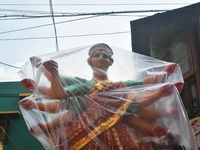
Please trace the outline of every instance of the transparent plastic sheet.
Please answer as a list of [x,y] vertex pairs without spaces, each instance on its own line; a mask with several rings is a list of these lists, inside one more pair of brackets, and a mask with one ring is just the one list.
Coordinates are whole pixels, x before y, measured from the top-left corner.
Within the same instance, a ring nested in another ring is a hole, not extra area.
[[39,56],[33,57],[23,65],[19,73],[22,79],[22,83],[25,88],[33,90],[33,95],[25,98],[19,102],[20,108],[28,128],[33,135],[41,142],[45,149],[131,149],[135,150],[142,149],[173,149],[177,148],[189,150],[193,150],[197,149],[192,129],[179,94],[183,86],[183,80],[181,71],[178,65],[155,59],[111,46],[112,51],[105,45],[97,45],[89,52],[90,46],[83,47]]

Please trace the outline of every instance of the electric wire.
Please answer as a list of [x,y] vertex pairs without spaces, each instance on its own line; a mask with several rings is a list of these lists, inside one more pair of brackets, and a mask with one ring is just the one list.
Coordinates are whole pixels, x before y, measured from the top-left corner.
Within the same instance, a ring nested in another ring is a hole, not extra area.
[[[144,13],[161,12],[170,11],[173,9],[156,9],[152,10],[134,10],[120,11],[116,11],[100,12],[72,12],[74,13],[68,12],[54,12],[54,17],[70,17],[77,16],[94,15],[104,15],[115,14],[132,13]],[[26,15],[22,14],[24,15],[15,14],[9,15],[4,14],[0,17],[12,17],[16,16],[20,17],[18,16],[25,17],[30,17],[34,18],[39,17],[37,18],[51,17],[51,13],[43,12],[45,13],[39,13],[39,15]],[[14,10],[17,11],[21,11],[19,12],[27,13],[26,11],[28,10]],[[5,11],[5,9],[0,9],[0,11]],[[191,10],[191,8],[188,8],[187,11]],[[199,10],[200,9],[196,8],[197,9]],[[10,10],[9,8],[8,10]],[[194,10],[193,8],[192,10]],[[29,14],[29,11],[28,12]]]
[[22,68],[16,66],[10,65],[6,63],[0,62],[0,64],[2,64],[13,68],[20,69]]
[[[57,17],[70,17],[79,16],[96,15],[103,16],[115,14],[136,13],[146,13],[163,12],[170,11],[173,9],[160,9],[158,10],[141,10],[131,11],[133,10],[127,11],[119,11],[103,12],[90,12],[84,13],[76,12],[72,13],[66,12],[57,12],[55,13],[54,11],[54,18]],[[23,15],[17,14],[8,15],[6,14],[0,14],[0,18],[7,18],[11,17],[12,18],[16,17],[27,18],[47,18],[52,17],[52,14],[47,13],[44,15],[45,14],[33,15],[21,14]],[[187,9],[188,12],[191,9]],[[1,8],[0,10],[1,12]],[[194,10],[193,8],[192,10]]]
[[[24,16],[19,15],[21,16],[17,15],[13,15],[11,16],[0,16],[0,20],[20,20],[31,19],[35,18],[33,19],[40,19],[40,17],[32,17],[31,15],[31,17],[23,15]],[[150,15],[122,15],[118,14],[114,15],[116,14],[112,14],[107,16],[111,16],[115,17],[113,16],[120,17],[146,17]],[[55,15],[54,16],[55,18]],[[2,18],[4,19],[1,19]]]
[[[140,3],[136,4],[138,3],[133,4],[135,3],[129,4],[124,3],[120,4],[109,4],[110,3],[106,4],[100,4],[102,3],[96,4],[91,4],[87,3],[89,4],[54,4],[54,6],[95,6],[93,5],[97,6],[95,5],[99,6],[97,5],[101,6],[105,6],[109,5],[108,6],[112,5],[110,6],[114,5],[112,6],[121,5],[119,6],[124,5],[142,5],[140,6],[145,5],[184,5],[193,4],[191,3],[145,3],[147,4],[143,3]],[[0,6],[46,6],[49,4],[0,4]]]
[[[124,12],[120,13],[120,12],[118,13],[112,12],[110,13],[90,13],[84,14],[86,13],[78,14],[72,14],[68,15],[64,14],[59,14],[55,15],[54,13],[54,18],[69,17],[74,17],[79,16],[77,17],[82,16],[91,15],[106,16],[116,16],[120,14],[129,13],[131,12]],[[48,18],[53,16],[49,15],[41,15],[43,16],[39,15],[41,16],[37,15],[0,15],[0,19],[0,20],[4,20],[6,19],[1,19],[1,18],[5,18],[20,19],[30,19],[34,18],[32,19],[41,18]],[[148,13],[150,13],[155,12],[153,11],[149,11]],[[164,11],[170,11],[168,10],[161,10]],[[131,15],[134,16],[139,16],[139,15]],[[160,11],[155,11],[156,12],[162,12]],[[148,16],[149,15],[142,15],[144,16]],[[138,13],[140,13],[139,11]],[[122,14],[121,16],[123,16]],[[141,16],[142,16],[141,14],[140,17]]]
[[[93,36],[108,35],[121,34],[130,33],[130,31],[124,31],[120,32],[116,32],[104,33],[91,34],[87,34],[75,35],[61,36],[57,36],[57,38],[61,38],[76,37],[80,37],[89,36]],[[4,39],[0,39],[0,41],[5,41],[20,40],[25,40],[40,39],[51,39],[56,37],[33,37],[27,38],[29,37],[25,38],[18,38]]]
[[[15,18],[19,17],[24,18],[47,18],[51,17],[51,15],[35,16],[34,14],[33,16],[29,15],[0,15],[0,18]],[[79,16],[94,15],[98,15],[103,16],[107,15],[111,16],[112,15],[117,15],[115,13],[111,14],[101,13],[103,14],[87,14],[73,15],[64,15],[66,14],[56,15],[54,13],[54,17],[74,17]]]
[[[6,31],[2,32],[0,32],[0,34],[4,34],[14,32],[26,30],[38,28],[53,25],[51,24],[46,24],[42,25],[36,26],[24,28],[13,30]],[[77,21],[81,20],[88,19],[96,17],[100,17],[98,16],[88,16],[90,17],[86,17],[75,19],[70,20],[59,22],[54,23],[56,24],[60,24],[70,22]]]
[[[74,19],[60,22],[54,23],[57,24],[58,24],[70,22],[81,20],[92,18],[97,17],[104,16],[112,14],[127,13],[132,13],[147,12],[156,12],[161,10],[152,10],[148,11],[144,10],[142,11],[125,11],[111,12],[95,13],[87,13],[77,14],[78,16],[83,15],[94,15],[92,16],[91,16],[83,18]],[[24,28],[20,29],[12,30],[1,32],[0,33],[1,34],[9,33],[14,32],[25,30],[31,29],[38,28],[46,26],[49,26],[53,24],[46,24],[44,25],[36,26]],[[162,9],[161,11],[163,11]]]
[[[40,16],[36,15],[38,16],[34,15],[1,15],[0,13],[0,18],[11,18],[15,19],[16,18],[21,18],[19,17],[24,18],[26,19],[27,18],[48,18],[52,16],[50,15]],[[63,14],[57,15],[54,14],[54,17],[69,17],[80,16],[84,16],[84,14],[78,15],[67,15]],[[116,15],[120,16],[120,15],[123,16],[123,12],[122,15],[120,14],[105,14],[111,16],[116,16],[114,15],[118,16]],[[130,15],[133,16],[149,16],[147,15]],[[87,14],[90,15],[99,15],[97,14]],[[99,14],[102,15],[106,15],[104,14]]]
[[[173,9],[157,9],[153,10],[134,10],[120,11],[116,11],[100,12],[84,12],[86,13],[80,12],[72,12],[74,13],[66,12],[54,12],[54,14],[59,14],[54,16],[57,16],[55,17],[64,16],[75,16],[90,15],[106,15],[111,14],[126,13],[141,13],[156,12],[162,12],[171,10]],[[27,13],[26,10],[14,10],[18,12],[19,11],[25,13]],[[41,14],[50,14],[48,13],[38,13]],[[39,16],[32,16],[35,17],[41,17]],[[1,12],[3,10],[1,9],[0,9]],[[45,16],[40,16],[43,17],[47,17]],[[3,11],[5,10],[4,8]]]
[[49,6],[50,4],[49,8],[50,6],[50,10],[52,18],[54,30],[55,37],[56,43],[56,51],[59,51],[59,48],[57,36],[57,32],[54,18],[53,7],[52,2],[53,1],[49,0]]

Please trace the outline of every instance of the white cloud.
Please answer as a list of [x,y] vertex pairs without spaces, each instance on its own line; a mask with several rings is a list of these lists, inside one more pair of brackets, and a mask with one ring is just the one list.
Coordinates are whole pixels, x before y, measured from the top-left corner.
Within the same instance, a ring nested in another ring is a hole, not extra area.
[[[21,80],[18,74],[18,72],[20,69],[9,67],[0,66],[0,82],[6,82],[15,81],[19,81]],[[17,63],[13,66],[21,67],[23,63]]]

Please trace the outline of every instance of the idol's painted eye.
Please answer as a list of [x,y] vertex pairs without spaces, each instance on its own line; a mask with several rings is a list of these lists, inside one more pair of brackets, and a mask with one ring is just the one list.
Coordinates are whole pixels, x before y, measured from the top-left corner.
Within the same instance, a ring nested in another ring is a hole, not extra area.
[[100,56],[99,54],[96,54],[92,57],[97,58],[101,57]]
[[110,58],[107,56],[109,55],[103,54],[102,58],[106,59]]

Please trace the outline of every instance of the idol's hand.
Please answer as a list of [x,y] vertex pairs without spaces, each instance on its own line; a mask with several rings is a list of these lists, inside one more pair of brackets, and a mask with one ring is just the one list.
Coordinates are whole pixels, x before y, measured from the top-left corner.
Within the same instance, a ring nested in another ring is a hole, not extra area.
[[38,68],[42,63],[42,59],[38,57],[34,56],[32,57],[30,57],[31,64],[35,67]]
[[124,83],[116,83],[115,87],[117,88],[117,89],[126,87]]
[[47,131],[46,128],[46,126],[45,125],[41,123],[37,123],[37,124],[31,127],[30,129],[30,133],[34,134],[39,135]]
[[34,80],[25,78],[26,79],[21,80],[21,85],[22,83],[23,87],[29,90],[33,90],[34,88],[35,83]]
[[165,97],[171,95],[171,94],[173,90],[173,86],[174,88],[173,84],[167,84],[163,86],[159,89],[160,97]]
[[178,90],[179,92],[179,94],[182,90],[184,86],[184,83],[182,82],[178,82],[174,84]]
[[18,104],[24,108],[26,110],[36,109],[37,108],[37,104],[32,101],[33,100],[28,99],[24,99],[18,102]]
[[152,134],[157,137],[159,137],[165,135],[166,135],[167,131],[166,130],[163,126],[155,126],[153,129]]
[[48,71],[53,74],[58,73],[58,66],[57,62],[53,61],[54,60],[50,60],[45,62],[44,61],[43,65],[46,69]]
[[171,64],[167,66],[162,70],[162,72],[166,72],[167,74],[168,75],[169,75],[175,72],[178,66],[178,64]]

